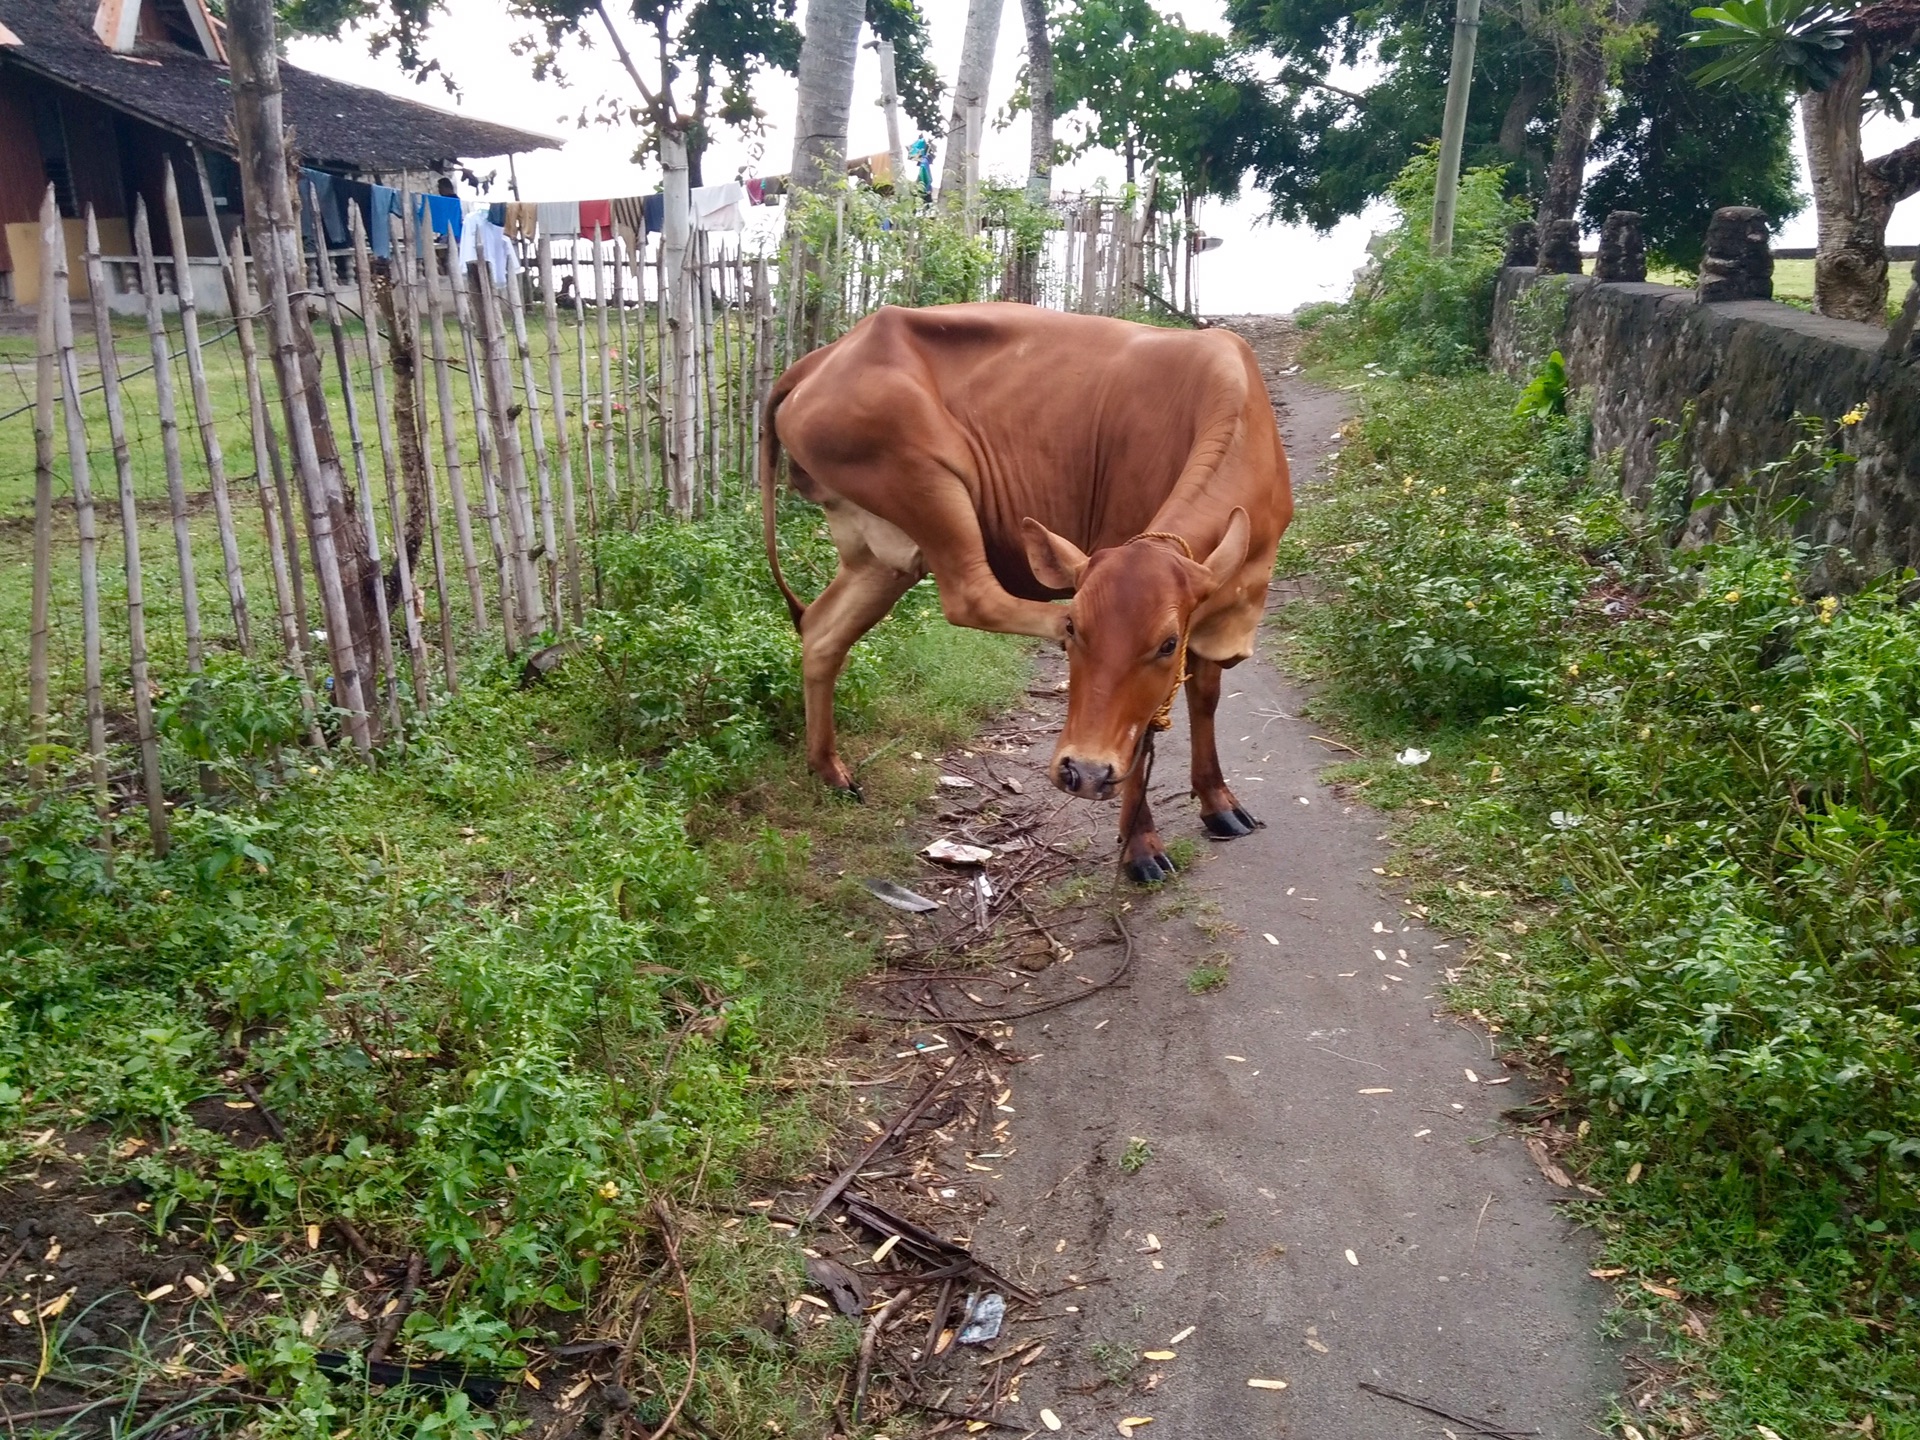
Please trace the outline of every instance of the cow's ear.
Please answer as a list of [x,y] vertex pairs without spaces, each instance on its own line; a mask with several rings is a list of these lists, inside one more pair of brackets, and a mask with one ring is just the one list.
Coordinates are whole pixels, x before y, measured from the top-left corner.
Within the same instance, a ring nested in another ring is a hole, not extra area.
[[1023,539],[1031,570],[1040,583],[1051,589],[1073,592],[1077,590],[1089,561],[1088,556],[1069,541],[1059,536],[1029,517],[1022,520]]
[[1243,507],[1235,507],[1231,513],[1225,535],[1203,564],[1212,576],[1215,590],[1230,582],[1246,563],[1250,538],[1250,521]]

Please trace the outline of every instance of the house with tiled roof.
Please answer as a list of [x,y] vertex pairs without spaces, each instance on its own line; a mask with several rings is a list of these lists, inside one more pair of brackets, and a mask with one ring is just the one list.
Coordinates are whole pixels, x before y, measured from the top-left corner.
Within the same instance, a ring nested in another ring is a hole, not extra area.
[[[39,294],[38,216],[46,187],[52,183],[66,228],[76,297],[85,291],[79,256],[85,207],[91,203],[100,222],[103,249],[123,256],[133,250],[129,226],[136,196],[144,196],[149,216],[161,217],[164,165],[170,159],[180,183],[183,217],[193,255],[213,256],[213,224],[229,230],[240,222],[242,205],[232,137],[232,94],[221,25],[202,0],[0,0],[0,304],[33,305]],[[491,123],[281,64],[289,147],[306,165],[348,178],[391,182],[410,175],[417,187],[467,161],[558,146],[552,137]],[[208,216],[196,175],[196,150],[212,184],[214,215]],[[195,284],[198,294],[218,295],[218,281]],[[170,239],[156,232],[155,250],[168,254]]]

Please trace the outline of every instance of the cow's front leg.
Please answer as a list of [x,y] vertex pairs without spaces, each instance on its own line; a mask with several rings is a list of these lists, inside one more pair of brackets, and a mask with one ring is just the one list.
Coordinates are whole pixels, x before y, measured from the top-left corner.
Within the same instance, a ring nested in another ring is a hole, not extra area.
[[1123,783],[1120,810],[1119,836],[1121,847],[1121,862],[1130,879],[1141,884],[1160,883],[1178,873],[1158,835],[1147,799],[1147,785],[1150,774],[1153,738],[1149,732],[1140,756]]
[[828,785],[859,799],[860,793],[851,773],[838,754],[834,714],[835,689],[852,646],[881,619],[918,579],[865,555],[850,559],[844,556],[833,580],[803,614],[801,625],[808,766]]
[[1203,825],[1211,837],[1225,840],[1247,835],[1263,825],[1242,807],[1225,782],[1217,747],[1216,714],[1222,687],[1223,665],[1191,655],[1186,685],[1191,729],[1191,791],[1199,801]]

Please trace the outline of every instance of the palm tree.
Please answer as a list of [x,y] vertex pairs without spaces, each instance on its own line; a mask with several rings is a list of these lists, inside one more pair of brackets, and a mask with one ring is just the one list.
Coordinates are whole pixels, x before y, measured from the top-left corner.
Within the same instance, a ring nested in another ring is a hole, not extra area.
[[1797,94],[1816,209],[1818,244],[1815,266],[1815,309],[1823,315],[1884,325],[1888,290],[1887,225],[1897,203],[1920,191],[1920,140],[1870,160],[1863,155],[1861,125],[1869,102],[1900,114],[1903,84],[1896,61],[1911,61],[1920,36],[1920,7],[1907,0],[1884,0],[1849,11],[1818,0],[1729,0],[1723,5],[1692,12],[1707,26],[1686,36],[1689,45],[1724,51],[1694,74],[1698,84],[1724,83],[1751,89],[1789,87]]
[[1047,0],[1020,0],[1027,37],[1027,88],[1031,122],[1030,157],[1027,198],[1035,204],[1045,203],[1049,197],[1055,144],[1055,102],[1052,53]]
[[855,62],[865,10],[863,0],[808,0],[798,71],[798,94],[791,182],[799,189],[818,190],[843,180]]

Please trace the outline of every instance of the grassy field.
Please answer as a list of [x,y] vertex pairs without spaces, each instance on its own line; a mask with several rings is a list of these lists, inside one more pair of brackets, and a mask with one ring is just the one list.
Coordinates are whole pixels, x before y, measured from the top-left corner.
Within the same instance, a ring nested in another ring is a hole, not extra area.
[[[1329,488],[1304,502],[1281,564],[1311,581],[1317,599],[1284,612],[1281,644],[1291,666],[1324,682],[1314,708],[1367,754],[1339,772],[1353,791],[1396,814],[1400,872],[1415,902],[1470,942],[1450,975],[1452,1004],[1487,1023],[1550,1089],[1533,1116],[1539,1132],[1595,1195],[1578,1207],[1603,1240],[1623,1335],[1663,1338],[1647,1406],[1617,1418],[1645,1437],[1920,1435],[1920,1128],[1913,866],[1920,851],[1920,786],[1911,716],[1920,708],[1920,626],[1887,586],[1843,598],[1811,590],[1815,553],[1735,514],[1715,545],[1671,557],[1662,544],[1685,486],[1663,481],[1650,514],[1630,511],[1605,465],[1590,465],[1581,420],[1516,418],[1517,387],[1485,373],[1398,381],[1338,373],[1365,397]],[[1415,766],[1391,758],[1411,745],[1430,756]],[[1816,446],[1790,463],[1821,465]]]
[[[1802,308],[1811,308],[1814,295],[1814,261],[1798,259],[1775,259],[1773,278],[1775,299]],[[1912,265],[1895,261],[1890,267],[1888,310],[1890,319],[1897,316],[1912,285]],[[1691,287],[1698,277],[1684,272],[1654,270],[1649,272],[1649,279],[1662,283]]]

